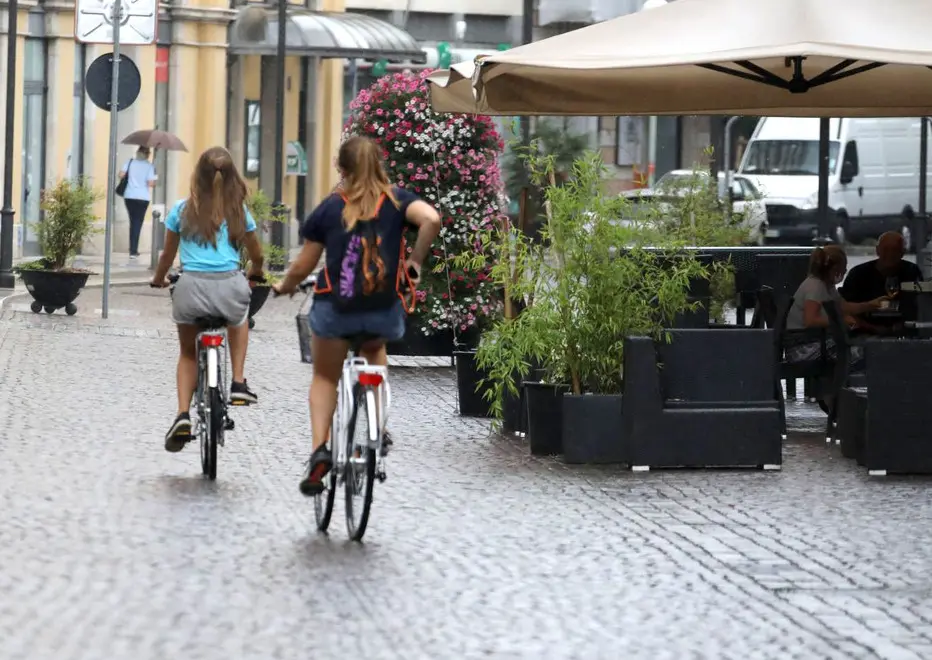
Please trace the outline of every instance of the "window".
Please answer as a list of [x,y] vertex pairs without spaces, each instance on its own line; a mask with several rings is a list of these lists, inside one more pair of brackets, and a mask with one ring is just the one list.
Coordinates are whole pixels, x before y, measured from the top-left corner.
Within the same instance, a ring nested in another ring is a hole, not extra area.
[[82,171],[83,147],[82,132],[84,128],[84,124],[82,115],[84,94],[84,63],[85,45],[75,43],[75,79],[72,130],[72,143],[69,158],[69,176],[74,179],[81,175]]
[[246,144],[244,170],[245,176],[249,178],[255,178],[259,176],[261,147],[261,125],[260,102],[255,100],[247,100],[246,105],[245,146]]
[[856,141],[850,141],[846,144],[843,161],[843,164],[850,162],[853,167],[853,173],[857,174],[859,171],[859,161]]
[[[801,175],[818,175],[819,167],[819,140],[752,140],[749,145],[742,173],[758,175],[780,175],[784,176]],[[831,141],[829,145],[829,171],[835,170],[840,144],[836,141]]]

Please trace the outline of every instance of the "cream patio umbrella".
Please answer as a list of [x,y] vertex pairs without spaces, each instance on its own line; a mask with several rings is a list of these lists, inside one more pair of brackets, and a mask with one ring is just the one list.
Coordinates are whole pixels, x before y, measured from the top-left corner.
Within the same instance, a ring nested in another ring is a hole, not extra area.
[[481,113],[477,105],[472,86],[472,79],[476,65],[472,62],[463,62],[454,65],[449,69],[438,70],[432,73],[427,77],[432,108],[438,112],[477,114],[490,114]]
[[[930,0],[782,0],[679,0],[646,12],[632,14],[481,58],[473,76],[477,111],[487,114],[577,115],[696,114],[728,114],[798,116],[915,116],[932,114],[932,32],[929,28]],[[457,83],[452,74],[447,85]]]

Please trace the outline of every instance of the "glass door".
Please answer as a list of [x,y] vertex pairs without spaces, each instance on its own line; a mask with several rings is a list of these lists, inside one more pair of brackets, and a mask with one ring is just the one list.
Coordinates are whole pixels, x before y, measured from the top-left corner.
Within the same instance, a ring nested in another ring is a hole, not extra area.
[[25,44],[24,71],[24,101],[22,163],[22,197],[19,220],[22,225],[23,247],[23,256],[31,257],[40,255],[37,232],[37,225],[41,220],[40,200],[44,185],[45,99],[45,54],[44,39],[27,39]]
[[40,200],[43,184],[43,129],[44,115],[42,94],[27,93],[24,102],[25,115],[24,119],[23,164],[23,176],[22,187],[23,193],[21,221],[24,227],[23,238],[23,256],[36,256],[40,254],[36,226],[41,220]]

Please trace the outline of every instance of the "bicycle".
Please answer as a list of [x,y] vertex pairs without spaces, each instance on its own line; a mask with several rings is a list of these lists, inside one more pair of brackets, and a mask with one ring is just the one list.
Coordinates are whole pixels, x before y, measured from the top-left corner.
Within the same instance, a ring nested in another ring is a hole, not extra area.
[[[191,437],[199,436],[202,471],[209,480],[216,481],[218,446],[224,446],[224,433],[235,429],[234,421],[228,416],[227,404],[228,400],[227,385],[228,355],[226,348],[226,327],[228,322],[225,318],[209,316],[195,319],[199,330],[196,339],[198,377],[193,403],[195,414]],[[173,274],[168,276],[171,294],[180,275]],[[229,405],[248,405],[231,401]]]
[[[318,531],[327,532],[333,512],[336,490],[342,485],[344,489],[346,526],[350,540],[362,541],[369,521],[375,479],[383,483],[386,479],[383,443],[391,400],[391,393],[386,366],[370,365],[366,359],[358,356],[362,345],[379,337],[365,335],[344,338],[351,343],[338,385],[337,406],[332,420],[327,446],[333,457],[333,467],[324,478],[324,490],[315,496],[315,518]],[[316,279],[312,274],[299,285],[299,289],[307,295],[296,318],[302,362],[311,363],[310,342],[311,333],[309,325],[308,313]]]

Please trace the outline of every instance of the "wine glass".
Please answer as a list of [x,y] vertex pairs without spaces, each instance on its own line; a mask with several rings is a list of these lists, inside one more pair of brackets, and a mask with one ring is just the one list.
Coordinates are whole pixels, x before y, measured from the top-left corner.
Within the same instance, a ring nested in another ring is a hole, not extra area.
[[900,288],[900,282],[898,277],[892,276],[894,277],[887,277],[885,281],[885,288],[887,295],[891,300],[890,307],[894,307],[895,303],[891,301],[898,295]]

